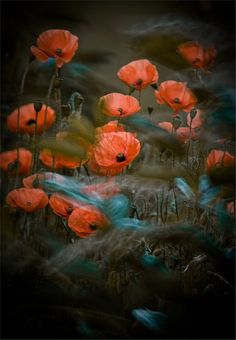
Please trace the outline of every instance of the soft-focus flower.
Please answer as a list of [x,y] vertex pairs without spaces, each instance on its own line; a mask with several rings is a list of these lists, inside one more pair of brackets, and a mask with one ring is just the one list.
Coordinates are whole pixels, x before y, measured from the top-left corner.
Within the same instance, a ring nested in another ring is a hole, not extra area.
[[78,48],[78,37],[72,34],[68,30],[54,29],[50,29],[40,34],[37,40],[37,47],[31,45],[31,52],[38,60],[42,61],[46,61],[50,58],[55,58],[57,67],[60,68],[66,63],[70,62]]
[[86,194],[89,195],[102,198],[105,199],[107,199],[119,193],[120,192],[120,188],[116,185],[112,179],[110,177],[106,183],[100,183],[93,185],[88,185],[84,187],[82,191]]
[[175,115],[177,114],[179,110],[184,110],[182,111],[188,112],[195,107],[196,103],[197,103],[197,99],[193,92],[188,88],[185,82],[177,82],[172,80],[168,80],[161,83],[158,90],[155,91],[155,95],[156,99],[159,104],[166,104],[174,111]]
[[125,131],[125,129],[123,125],[119,123],[119,125],[117,120],[113,120],[115,121],[111,121],[104,125],[96,128],[96,132],[97,136],[98,136],[104,133],[116,132],[120,132]]
[[217,53],[215,48],[213,45],[208,47],[209,48],[205,48],[197,41],[190,41],[179,45],[177,50],[182,57],[190,64],[191,64],[193,68],[201,68],[205,70],[208,70],[213,64]]
[[57,182],[62,182],[64,181],[64,177],[58,174],[50,172],[42,172],[44,173],[40,173],[34,174],[23,179],[23,183],[24,187],[29,188],[38,188],[42,189],[44,187],[42,184],[42,182],[48,179],[50,179]]
[[100,98],[99,105],[100,108],[103,113],[109,116],[122,117],[126,117],[134,114],[138,112],[141,108],[137,99],[129,95],[125,95],[120,93],[110,93]]
[[92,206],[88,205],[81,205],[73,210],[68,219],[68,225],[76,234],[82,238],[84,238],[92,235],[98,230],[106,228],[109,224],[108,220],[107,219],[104,214],[103,214],[96,208]]
[[176,130],[177,139],[178,138],[182,143],[186,143],[189,139],[192,139],[194,141],[198,140],[200,135],[193,130],[189,130],[191,129],[188,127],[181,127]]
[[56,193],[53,193],[50,198],[49,200],[49,204],[55,214],[59,215],[59,216],[67,218],[72,212],[75,207],[79,206],[79,203],[72,199],[64,195]]
[[191,128],[193,128],[193,129],[201,127],[203,123],[203,120],[202,111],[198,110],[196,110],[196,114],[195,114],[194,118],[191,118],[191,113],[188,113],[187,116],[187,123],[189,127],[191,124]]
[[48,203],[48,198],[45,192],[40,189],[30,188],[18,188],[8,193],[6,200],[7,204],[12,208],[18,208],[23,210],[27,212],[31,212],[44,208]]
[[159,125],[158,126],[166,131],[170,133],[172,133],[173,129],[173,124],[170,122],[161,122],[157,124]]
[[54,153],[50,150],[48,149],[44,149],[40,151],[39,158],[43,164],[50,168],[59,169],[65,168],[69,168],[73,169],[74,168],[79,167],[83,164],[83,160],[75,156],[74,157],[70,157],[62,154],[56,153],[52,154]]
[[126,167],[136,158],[140,151],[140,144],[139,140],[135,138],[134,134],[127,132],[117,132],[115,133],[106,133],[102,134],[101,138],[95,146],[90,159],[90,166],[92,170],[101,174],[108,175],[115,175],[122,172],[125,167]]
[[19,152],[18,165],[17,162],[17,149],[13,150],[7,151],[0,153],[0,168],[3,170],[12,174],[16,173],[17,165],[19,170],[18,171],[19,175],[26,175],[30,173],[32,161],[32,154],[30,151],[20,147]]
[[145,88],[149,85],[156,84],[159,76],[155,65],[152,64],[149,60],[145,59],[140,59],[142,60],[136,60],[131,62],[124,66],[119,70],[117,74],[120,79],[126,84],[131,87],[135,88],[136,90],[140,90]]
[[230,215],[235,216],[235,206],[236,202],[234,201],[232,201],[228,203],[226,208],[227,210]]
[[[43,131],[48,129],[54,122],[56,118],[55,111],[51,108],[43,104],[41,109],[36,115],[34,104],[28,104],[20,107],[19,121],[19,133],[32,135],[35,133],[36,125],[36,116],[37,118],[37,134],[41,134]],[[15,133],[18,133],[17,125],[18,113],[18,109],[16,109],[8,116],[7,121],[7,126],[9,130]]]
[[215,169],[225,167],[234,167],[235,161],[235,157],[229,153],[221,150],[212,150],[209,154],[206,162],[207,172],[210,172]]

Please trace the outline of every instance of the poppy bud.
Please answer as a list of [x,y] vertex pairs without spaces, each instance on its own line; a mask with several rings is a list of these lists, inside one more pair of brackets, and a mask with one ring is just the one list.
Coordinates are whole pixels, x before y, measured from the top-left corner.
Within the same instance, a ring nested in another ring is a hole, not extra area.
[[179,128],[181,124],[182,121],[180,116],[176,116],[173,120],[173,126],[175,130]]
[[190,115],[191,119],[194,119],[197,113],[197,109],[195,108],[194,108],[190,111]]
[[149,114],[150,116],[153,111],[154,110],[153,107],[148,107],[148,109],[147,107],[148,111]]
[[38,100],[34,102],[34,109],[36,113],[40,112],[42,108],[42,102],[39,100]]

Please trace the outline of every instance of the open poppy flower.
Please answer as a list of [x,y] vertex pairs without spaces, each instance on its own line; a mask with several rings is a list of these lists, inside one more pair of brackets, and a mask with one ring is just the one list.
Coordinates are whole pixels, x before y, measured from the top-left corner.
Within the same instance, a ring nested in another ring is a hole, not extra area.
[[187,123],[189,127],[191,124],[191,128],[193,128],[193,129],[201,127],[203,123],[203,118],[202,111],[198,110],[196,110],[196,114],[193,119],[192,117],[191,119],[191,113],[188,113],[187,116]]
[[125,95],[120,93],[110,93],[100,98],[99,105],[100,108],[103,113],[109,116],[122,117],[126,117],[134,114],[138,112],[141,108],[137,99],[129,95]]
[[7,151],[0,153],[0,168],[6,172],[8,172],[12,174],[16,174],[17,164],[19,168],[18,172],[19,174],[20,175],[26,175],[30,173],[32,160],[32,154],[30,151],[20,147],[19,151],[18,165],[17,163],[17,150],[15,149],[16,150]]
[[170,122],[162,122],[158,123],[158,126],[165,130],[166,131],[170,133],[172,133],[173,129],[173,124]]
[[139,140],[135,138],[133,134],[128,132],[115,132],[113,133],[106,133],[102,135],[100,140],[95,146],[93,152],[91,156],[90,163],[92,170],[98,171],[102,174],[117,175],[115,174],[121,173],[123,169],[127,166],[136,158],[140,151],[140,144]]
[[96,208],[92,206],[88,205],[81,205],[73,210],[68,219],[68,225],[76,234],[82,238],[88,237],[94,234],[97,230],[106,228],[109,224],[108,220],[107,219],[104,214],[103,214]]
[[6,200],[7,204],[12,208],[18,208],[25,211],[26,212],[31,212],[44,208],[48,203],[48,198],[45,192],[40,189],[28,188],[18,188],[8,193]]
[[64,178],[64,177],[58,174],[50,172],[43,172],[45,173],[40,173],[34,174],[23,179],[23,183],[24,187],[29,188],[38,188],[42,189],[43,187],[42,182],[45,180],[49,179],[53,179],[54,181],[63,182]]
[[96,197],[100,197],[104,199],[107,199],[119,193],[120,192],[120,188],[112,181],[112,177],[111,179],[110,177],[106,183],[100,183],[93,185],[88,185],[83,188],[83,192],[88,195],[94,196]]
[[72,34],[68,30],[54,29],[50,29],[40,34],[37,40],[37,47],[31,45],[31,51],[34,56],[41,61],[46,61],[50,58],[55,58],[57,67],[60,68],[66,63],[70,62],[78,48],[78,37]]
[[[37,134],[42,134],[43,131],[48,129],[54,122],[56,118],[55,111],[51,108],[43,104],[41,109],[36,115],[34,104],[28,104],[20,107],[19,122],[19,133],[33,135],[35,132],[36,126],[36,122],[37,124]],[[7,121],[7,126],[9,130],[16,133],[18,132],[17,127],[18,113],[18,109],[16,109],[8,116]],[[36,121],[37,116],[37,123]]]
[[179,112],[178,111],[182,110],[186,112],[190,112],[195,106],[197,102],[197,98],[196,97],[193,93],[187,86],[185,82],[177,82],[172,80],[168,80],[161,83],[158,90],[156,92],[155,90],[155,95],[156,99],[159,104],[166,104],[174,111],[174,115],[175,115]]
[[149,60],[145,59],[140,59],[142,60],[136,60],[131,62],[124,66],[119,70],[117,74],[120,79],[126,84],[131,87],[133,87],[137,90],[141,90],[152,84],[156,84],[159,76],[155,65],[152,64]]
[[183,143],[185,143],[191,139],[194,141],[198,140],[199,138],[199,134],[198,134],[193,130],[191,130],[191,132],[189,127],[181,127],[176,130],[176,134],[179,140]]
[[216,55],[216,50],[214,46],[209,46],[208,48],[204,48],[198,41],[191,41],[182,44],[178,46],[177,50],[180,55],[190,64],[191,64],[193,68],[200,68],[206,70],[207,70],[213,65]]
[[54,157],[53,154],[51,150],[47,149],[44,149],[40,151],[39,158],[41,160],[43,164],[50,168],[60,169],[65,168],[69,168],[74,169],[72,168],[80,167],[83,162],[82,160],[77,157],[70,157],[62,154],[56,153],[55,153]]
[[113,120],[115,121],[111,121],[104,125],[96,128],[96,132],[97,136],[98,136],[104,133],[117,132],[125,131],[125,129],[123,125],[119,123],[119,125],[117,120]]
[[219,168],[228,167],[234,167],[235,161],[235,157],[229,153],[221,150],[212,150],[209,154],[207,158],[206,164],[208,173],[215,169]]
[[49,200],[49,204],[55,214],[66,218],[72,213],[73,209],[79,205],[79,203],[72,199],[68,197],[61,194],[55,193],[53,194],[52,194]]

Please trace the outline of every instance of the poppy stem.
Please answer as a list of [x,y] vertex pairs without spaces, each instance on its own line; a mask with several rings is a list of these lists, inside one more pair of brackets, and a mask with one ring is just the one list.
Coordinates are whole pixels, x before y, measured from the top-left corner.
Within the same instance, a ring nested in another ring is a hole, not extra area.
[[83,166],[89,181],[89,184],[91,184],[91,181],[89,172],[85,164]]
[[61,103],[61,91],[60,84],[61,80],[60,77],[60,73],[61,69],[57,67],[56,66],[55,77],[55,95],[56,107],[57,117],[57,121],[56,125],[57,131],[60,131],[61,127],[62,120]]
[[52,76],[50,81],[48,90],[46,98],[46,106],[44,119],[43,136],[45,136],[46,128],[47,116],[47,112],[50,101],[50,99],[53,87],[55,80],[56,75],[56,71],[55,71]]
[[140,106],[141,106],[141,90],[137,91],[139,92],[138,98]]

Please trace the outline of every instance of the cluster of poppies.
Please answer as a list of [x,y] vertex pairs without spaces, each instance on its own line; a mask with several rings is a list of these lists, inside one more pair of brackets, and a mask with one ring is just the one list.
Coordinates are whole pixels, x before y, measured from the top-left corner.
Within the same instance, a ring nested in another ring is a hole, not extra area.
[[[128,86],[129,94],[115,93],[110,93],[101,97],[98,104],[102,113],[117,120],[112,120],[106,124],[95,129],[95,141],[93,145],[79,137],[79,143],[85,150],[84,157],[76,155],[71,156],[48,149],[41,150],[39,156],[40,161],[47,167],[54,170],[65,168],[77,168],[84,164],[88,164],[91,170],[97,175],[108,176],[108,181],[100,186],[84,186],[85,193],[107,198],[120,191],[117,187],[110,183],[110,176],[115,176],[124,172],[140,153],[141,145],[136,133],[127,131],[122,123],[122,118],[138,113],[141,109],[140,102],[131,94],[135,91],[141,91],[149,86],[155,89],[154,95],[158,104],[166,104],[173,112],[173,122],[162,122],[158,125],[170,133],[174,133],[184,144],[191,139],[195,140],[199,138],[199,130],[203,122],[203,112],[196,108],[197,99],[194,93],[188,88],[186,83],[169,80],[163,82],[157,87],[159,75],[155,65],[146,59],[132,61],[121,68],[117,74],[120,80]],[[57,193],[53,193],[49,199],[41,185],[41,181],[51,177],[62,180],[59,174],[49,172],[32,174],[32,163],[34,158],[31,152],[23,148],[19,148],[14,150],[2,152],[0,156],[0,168],[10,174],[31,175],[23,179],[24,187],[12,190],[7,197],[7,203],[12,208],[18,208],[30,212],[43,208],[49,203],[53,212],[68,221],[68,225],[79,237],[86,237],[92,234],[97,230],[109,225],[109,221],[96,207],[79,202]],[[31,46],[31,53],[40,61],[44,62],[51,58],[55,59],[57,69],[62,68],[64,64],[70,62],[78,48],[78,37],[65,30],[48,30],[40,35],[37,40],[37,47]],[[7,128],[14,133],[33,135],[40,135],[50,128],[56,119],[56,113],[54,109],[44,104],[35,105],[31,103],[22,106],[13,111],[7,118]],[[202,69],[206,71],[212,66],[217,52],[214,47],[204,48],[197,42],[189,42],[178,46],[178,52],[196,69]],[[208,155],[206,168],[209,172],[213,167],[233,165],[234,157],[228,153],[214,150]],[[72,135],[67,131],[60,131],[56,136],[56,142],[70,143]],[[181,127],[181,121],[177,125],[180,109],[187,113],[187,127]]]

